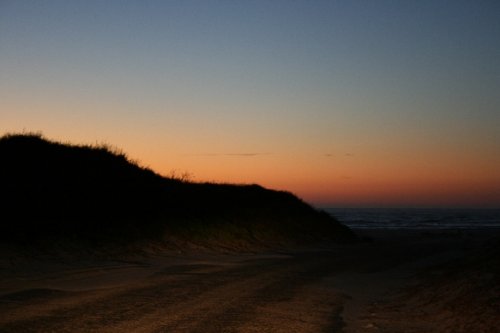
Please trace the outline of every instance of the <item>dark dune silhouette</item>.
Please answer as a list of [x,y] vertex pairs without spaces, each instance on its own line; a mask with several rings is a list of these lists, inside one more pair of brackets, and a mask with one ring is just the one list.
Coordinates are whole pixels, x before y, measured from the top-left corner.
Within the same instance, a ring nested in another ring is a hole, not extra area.
[[203,244],[217,242],[225,246],[240,245],[304,244],[324,240],[351,240],[356,237],[350,230],[325,213],[318,211],[289,192],[268,190],[258,185],[237,185],[189,182],[184,180],[163,177],[131,160],[121,151],[105,145],[73,145],[50,141],[38,134],[8,134],[0,138],[0,181],[2,188],[1,237],[3,241],[35,243],[56,240],[84,240],[96,243],[126,243],[147,239],[164,240],[168,238]]

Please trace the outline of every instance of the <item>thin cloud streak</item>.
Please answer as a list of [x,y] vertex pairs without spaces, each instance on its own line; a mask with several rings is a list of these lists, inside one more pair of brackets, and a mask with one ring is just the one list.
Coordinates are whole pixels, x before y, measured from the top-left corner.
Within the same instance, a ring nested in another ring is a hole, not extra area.
[[[334,157],[339,155],[328,153],[324,154],[325,157]],[[342,155],[345,157],[354,157],[354,154],[352,153],[346,153]]]
[[260,156],[273,155],[270,153],[201,153],[197,154],[184,154],[181,156],[189,156],[210,157],[221,157],[225,156],[234,157],[255,157]]

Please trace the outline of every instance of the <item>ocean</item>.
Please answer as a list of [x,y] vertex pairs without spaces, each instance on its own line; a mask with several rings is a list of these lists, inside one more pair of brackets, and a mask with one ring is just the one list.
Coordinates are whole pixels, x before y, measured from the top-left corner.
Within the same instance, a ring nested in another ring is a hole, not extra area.
[[452,209],[394,208],[323,208],[321,209],[334,216],[342,223],[353,229],[467,229],[500,228],[500,209]]

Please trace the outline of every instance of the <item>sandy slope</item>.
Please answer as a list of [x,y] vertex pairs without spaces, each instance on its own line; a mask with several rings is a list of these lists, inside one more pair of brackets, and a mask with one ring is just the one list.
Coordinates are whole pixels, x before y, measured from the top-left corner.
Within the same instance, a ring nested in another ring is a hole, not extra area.
[[[21,260],[3,261],[0,282],[0,332],[352,332],[428,332],[461,331],[453,326],[457,320],[452,309],[438,307],[439,303],[419,296],[442,292],[439,282],[429,282],[429,276],[435,277],[436,267],[447,268],[446,264],[470,255],[480,245],[467,235],[422,235],[394,233],[372,234],[378,241],[363,244],[337,246],[328,249],[257,255],[193,255],[148,257],[132,262],[105,261],[65,262],[40,261],[36,264]],[[424,311],[437,311],[448,311],[444,317],[435,313],[432,323],[425,320]],[[484,311],[490,326],[494,324],[494,315]],[[415,273],[427,273],[417,279]],[[441,319],[443,323],[435,325]]]

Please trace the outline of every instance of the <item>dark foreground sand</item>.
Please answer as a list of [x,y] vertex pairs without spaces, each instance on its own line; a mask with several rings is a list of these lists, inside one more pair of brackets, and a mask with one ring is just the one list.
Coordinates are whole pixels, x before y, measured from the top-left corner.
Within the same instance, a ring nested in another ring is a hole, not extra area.
[[16,257],[2,257],[0,263],[0,332],[264,332],[500,332],[500,248],[498,231],[457,232],[453,231],[413,232],[371,230],[362,232],[362,236],[371,237],[374,241],[361,244],[331,246],[325,249],[278,252],[254,255],[214,254],[179,254],[139,256],[125,260],[88,259],[84,260]]

